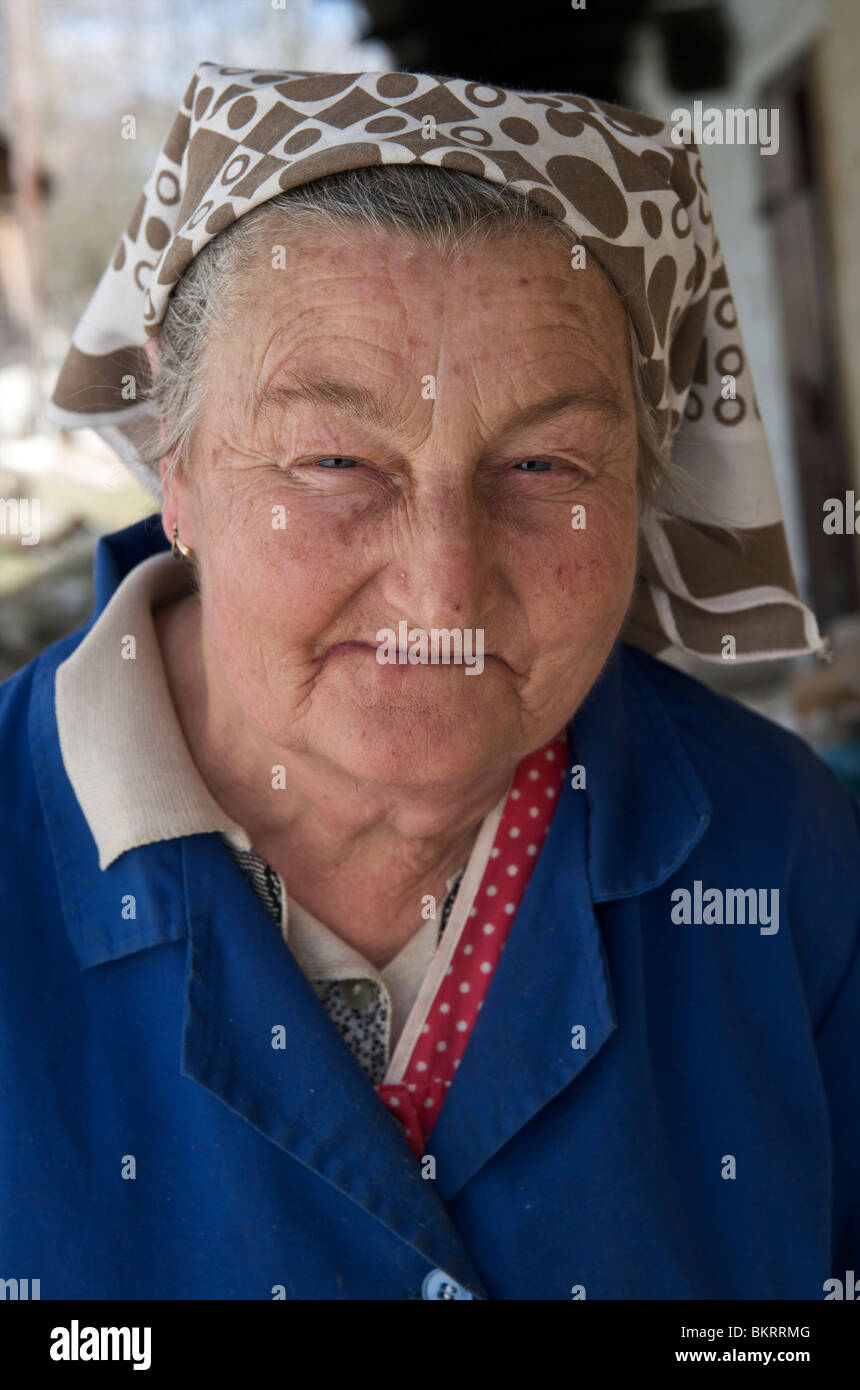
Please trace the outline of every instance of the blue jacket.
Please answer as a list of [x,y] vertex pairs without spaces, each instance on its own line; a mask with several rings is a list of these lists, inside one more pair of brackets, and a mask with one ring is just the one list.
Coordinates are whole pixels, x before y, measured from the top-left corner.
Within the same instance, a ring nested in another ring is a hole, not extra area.
[[[99,871],[94,843],[64,770],[54,709],[54,674],[88,629],[55,644],[0,688],[0,1278],[39,1279],[42,1298],[413,1299],[823,1298],[825,1281],[860,1267],[860,963],[860,841],[852,798],[800,740],[666,665],[620,643],[570,728],[575,763],[586,768],[585,789],[567,783],[481,1015],[429,1143],[436,1175],[429,1178],[348,1049],[264,909],[215,834],[146,845]],[[688,891],[693,915],[710,889],[779,890],[779,927],[680,920],[678,889]],[[101,540],[95,561],[96,617],[128,570],[166,543],[151,520]],[[121,902],[134,893],[137,919],[123,920]],[[286,1028],[286,1049],[272,1049],[274,1025]]]

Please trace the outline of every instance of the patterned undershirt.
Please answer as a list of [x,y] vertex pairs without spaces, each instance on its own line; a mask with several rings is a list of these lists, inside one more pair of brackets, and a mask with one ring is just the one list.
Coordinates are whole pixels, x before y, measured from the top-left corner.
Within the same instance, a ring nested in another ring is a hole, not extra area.
[[[374,1085],[382,1083],[388,1068],[389,1001],[385,993],[376,982],[365,978],[334,980],[311,978],[310,982],[324,1007],[364,1072]],[[281,883],[278,875],[264,859],[253,850],[239,851],[222,835],[222,842],[268,912],[276,926],[280,927],[282,915]],[[455,876],[441,910],[437,948],[451,914],[465,866]],[[354,998],[360,999],[362,1008],[349,1001]]]

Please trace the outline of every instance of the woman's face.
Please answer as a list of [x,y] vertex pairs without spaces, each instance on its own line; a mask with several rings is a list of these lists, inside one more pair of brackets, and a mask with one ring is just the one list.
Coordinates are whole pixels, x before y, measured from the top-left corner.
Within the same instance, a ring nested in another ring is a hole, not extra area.
[[[504,768],[557,733],[593,685],[620,630],[632,593],[637,563],[636,426],[623,308],[597,268],[573,269],[563,246],[507,236],[464,251],[449,265],[405,235],[359,232],[346,239],[326,233],[287,247],[283,268],[274,269],[269,247],[248,279],[234,322],[209,349],[206,410],[187,477],[175,474],[165,486],[164,526],[196,550],[204,640],[234,710],[281,748],[312,754],[354,776],[391,786],[439,788]],[[380,632],[405,622],[411,645],[423,631],[432,654],[432,629],[460,632],[473,662],[379,663]]]

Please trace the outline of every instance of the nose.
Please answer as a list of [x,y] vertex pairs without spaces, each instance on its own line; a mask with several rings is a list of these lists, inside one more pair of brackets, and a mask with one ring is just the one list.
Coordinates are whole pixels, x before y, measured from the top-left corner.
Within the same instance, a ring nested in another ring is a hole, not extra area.
[[426,630],[434,628],[467,628],[485,625],[499,580],[492,530],[478,500],[466,484],[451,484],[432,488],[410,498],[403,521],[396,530],[395,550],[383,578],[384,595],[391,612]]

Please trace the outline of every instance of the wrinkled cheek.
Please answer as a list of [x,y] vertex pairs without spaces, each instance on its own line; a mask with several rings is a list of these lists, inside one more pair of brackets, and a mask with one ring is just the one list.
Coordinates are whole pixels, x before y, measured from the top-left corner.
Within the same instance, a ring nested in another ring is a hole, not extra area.
[[572,532],[561,549],[557,544],[544,560],[546,579],[543,583],[532,628],[545,634],[549,646],[575,638],[578,649],[591,644],[602,647],[615,639],[629,605],[635,583],[636,563],[636,528],[634,524],[593,526],[590,531]]
[[265,520],[262,525],[239,527],[231,535],[214,538],[203,586],[205,612],[222,654],[244,658],[256,667],[267,667],[283,658],[299,659],[334,619],[344,604],[344,557],[330,538],[297,526],[294,530],[274,527]]

